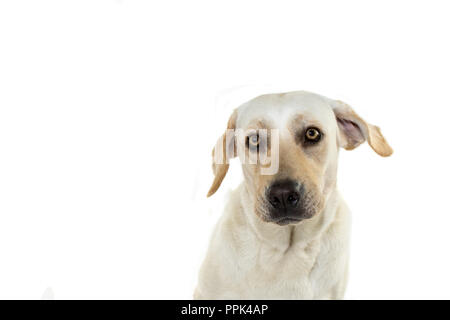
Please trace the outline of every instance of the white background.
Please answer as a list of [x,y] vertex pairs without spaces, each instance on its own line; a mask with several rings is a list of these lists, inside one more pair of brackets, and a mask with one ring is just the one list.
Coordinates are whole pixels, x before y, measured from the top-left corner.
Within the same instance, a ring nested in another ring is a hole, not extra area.
[[204,197],[212,180],[210,151],[235,106],[261,93],[304,89],[349,102],[363,118],[379,126],[396,152],[391,158],[379,158],[366,144],[352,152],[341,151],[338,184],[353,213],[351,272],[346,298],[450,298],[450,230],[450,214],[448,205],[450,104],[448,98],[450,67],[448,3],[441,1],[74,1],[2,1],[0,5],[0,298],[130,298],[192,298],[199,266],[228,190],[241,180],[239,164],[234,162],[220,190],[211,200]]

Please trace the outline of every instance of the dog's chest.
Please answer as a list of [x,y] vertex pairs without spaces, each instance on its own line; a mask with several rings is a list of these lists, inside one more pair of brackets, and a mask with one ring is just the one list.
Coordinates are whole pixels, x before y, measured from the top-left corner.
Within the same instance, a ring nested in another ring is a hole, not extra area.
[[302,297],[303,298],[313,298],[316,288],[315,280],[311,278],[312,271],[317,267],[316,262],[320,249],[320,245],[318,241],[313,241],[307,244],[293,244],[280,249],[263,243],[253,242],[253,248],[247,247],[243,253],[238,255],[240,260],[238,264],[240,268],[236,271],[241,274],[236,278],[239,290],[243,296],[252,297],[256,299],[261,298],[284,298],[289,299]]

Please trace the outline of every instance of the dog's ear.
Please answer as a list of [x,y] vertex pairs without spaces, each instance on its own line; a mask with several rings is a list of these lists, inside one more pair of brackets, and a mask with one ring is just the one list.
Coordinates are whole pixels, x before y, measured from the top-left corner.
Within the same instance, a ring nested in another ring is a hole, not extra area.
[[228,121],[227,128],[224,134],[220,137],[215,146],[212,152],[212,167],[214,175],[214,180],[208,192],[207,197],[209,197],[217,191],[221,184],[228,170],[229,166],[229,160],[235,157],[236,155],[235,132],[236,126],[237,110],[234,110]]
[[381,156],[385,157],[390,156],[393,152],[392,148],[389,145],[382,134],[379,127],[370,124],[365,121],[348,105],[340,101],[333,100],[331,104],[335,114],[340,133],[339,138],[340,145],[347,150],[351,150],[355,148],[365,141],[367,140],[372,149]]

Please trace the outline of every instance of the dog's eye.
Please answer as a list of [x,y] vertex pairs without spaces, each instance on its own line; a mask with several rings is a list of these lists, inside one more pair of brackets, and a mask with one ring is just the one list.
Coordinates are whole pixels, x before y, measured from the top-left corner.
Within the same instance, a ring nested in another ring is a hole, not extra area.
[[321,138],[321,132],[316,128],[308,128],[305,133],[305,135],[306,141],[315,143],[319,141]]
[[258,134],[254,134],[247,137],[247,147],[251,148],[252,149],[256,149],[259,145],[259,136]]

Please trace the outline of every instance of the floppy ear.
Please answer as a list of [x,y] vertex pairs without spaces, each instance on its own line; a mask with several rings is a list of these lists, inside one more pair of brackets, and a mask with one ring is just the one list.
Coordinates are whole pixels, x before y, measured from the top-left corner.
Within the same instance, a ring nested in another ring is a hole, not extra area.
[[340,145],[347,150],[351,150],[355,148],[365,141],[367,140],[372,149],[381,156],[385,157],[390,156],[393,152],[392,148],[389,145],[382,134],[379,127],[370,124],[366,122],[348,105],[340,101],[332,101],[332,107],[335,114],[340,132],[340,138],[339,136]]
[[227,129],[224,134],[220,137],[215,146],[212,152],[212,167],[214,175],[214,180],[208,192],[207,197],[209,197],[217,191],[221,184],[228,170],[229,166],[229,162],[230,158],[234,158],[236,156],[235,139],[234,131],[236,127],[237,110],[234,110],[228,121]]

